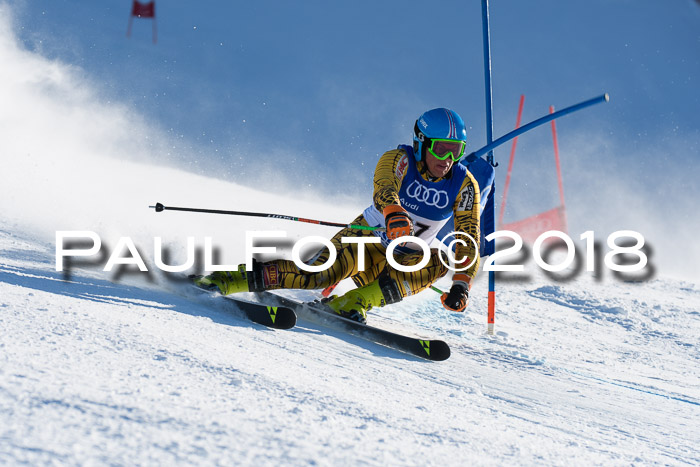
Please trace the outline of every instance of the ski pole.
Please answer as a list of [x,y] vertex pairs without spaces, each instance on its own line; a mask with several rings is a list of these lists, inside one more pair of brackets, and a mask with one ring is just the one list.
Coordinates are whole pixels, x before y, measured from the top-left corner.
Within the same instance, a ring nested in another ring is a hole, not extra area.
[[165,210],[177,211],[194,212],[213,214],[220,214],[242,216],[271,218],[301,222],[333,227],[350,228],[359,230],[378,231],[385,231],[384,227],[375,227],[352,224],[345,224],[297,217],[285,215],[266,213],[238,211],[233,211],[193,208],[165,206],[159,202],[154,206],[149,206],[149,208],[154,208],[156,212],[161,212]]

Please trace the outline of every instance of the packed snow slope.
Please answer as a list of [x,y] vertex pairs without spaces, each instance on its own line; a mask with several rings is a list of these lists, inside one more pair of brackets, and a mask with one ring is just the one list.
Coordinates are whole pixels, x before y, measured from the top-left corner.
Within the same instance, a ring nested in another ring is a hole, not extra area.
[[[177,262],[182,260],[186,236],[214,236],[226,262],[241,261],[244,230],[286,228],[291,239],[312,234],[333,234],[325,228],[191,214],[155,213],[146,206],[158,201],[226,208],[228,203],[277,212],[342,220],[351,219],[361,206],[346,207],[323,200],[294,200],[159,167],[101,159],[99,167],[106,176],[52,176],[49,160],[25,173],[26,158],[8,163],[14,203],[4,203],[0,242],[0,462],[12,464],[86,463],[207,464],[397,464],[618,463],[698,464],[700,384],[698,347],[700,291],[695,284],[660,278],[640,283],[620,283],[607,274],[599,283],[583,273],[575,280],[558,283],[537,274],[530,264],[531,279],[499,285],[496,336],[485,335],[486,287],[484,274],[474,287],[467,314],[448,314],[430,292],[372,313],[372,324],[422,336],[445,338],[454,352],[446,363],[430,363],[303,321],[292,331],[275,332],[249,323],[240,314],[227,312],[216,299],[204,303],[181,297],[177,286],[152,267],[153,236],[161,235]],[[105,254],[113,253],[116,236],[131,236],[151,268],[151,273],[104,273],[106,255],[71,268],[70,280],[55,270],[55,230],[93,230],[101,236]],[[134,184],[112,196],[102,194],[128,174]],[[191,197],[178,199],[176,188],[187,187]],[[19,186],[31,172],[35,187]],[[71,187],[82,186],[84,197],[71,192]]]
[[[622,283],[607,275],[600,282],[583,273],[569,282],[555,282],[530,268],[530,278],[499,287],[496,335],[486,335],[486,282],[484,273],[475,286],[467,313],[457,315],[444,310],[431,291],[369,314],[374,325],[413,334],[446,339],[454,352],[446,362],[432,363],[302,320],[292,331],[274,331],[251,323],[217,299],[197,301],[162,272],[103,272],[106,257],[72,265],[69,276],[55,270],[55,245],[20,223],[2,219],[0,240],[0,464],[110,464],[339,465],[590,464],[697,464],[700,460],[700,386],[698,336],[700,332],[700,289],[696,284],[661,278],[639,283]],[[203,229],[221,219],[195,214],[155,213],[143,204],[134,214],[149,232],[167,227],[183,231],[196,222]],[[259,198],[262,208],[305,211],[303,203],[230,184],[218,188],[236,199]],[[205,190],[209,181],[171,170],[166,175],[173,184]],[[161,172],[135,163],[122,163],[116,173]],[[331,215],[339,208],[317,199],[314,204],[320,214]],[[152,247],[133,236],[149,265]],[[248,224],[226,217],[231,235]],[[306,228],[288,227],[290,237],[309,234]],[[92,212],[98,212],[99,200],[83,200]]]
[[[208,170],[218,178],[174,168],[169,158],[177,142],[127,106],[108,100],[80,68],[49,60],[19,47],[4,19],[0,23],[0,193],[0,465],[70,465],[325,465],[700,464],[700,351],[700,288],[697,283],[668,278],[657,254],[650,258],[658,273],[643,282],[621,282],[603,267],[599,278],[582,270],[570,280],[555,280],[542,274],[530,259],[524,277],[498,281],[495,336],[486,334],[486,273],[479,275],[466,313],[447,313],[431,291],[370,313],[371,325],[447,341],[453,350],[450,360],[434,364],[302,319],[292,331],[274,331],[248,322],[222,298],[197,299],[154,266],[155,237],[160,237],[172,265],[185,261],[188,236],[200,246],[211,236],[221,264],[243,262],[246,230],[286,230],[288,237],[279,254],[288,256],[292,242],[307,235],[332,236],[335,229],[281,221],[171,212],[156,213],[147,206],[155,204],[271,212],[347,223],[371,201],[296,189],[294,175],[265,169],[266,179],[253,189],[241,173],[222,181],[217,164]],[[93,257],[74,259],[64,273],[56,270],[56,231],[92,231],[101,238],[101,251]],[[129,237],[148,266],[148,274],[132,267],[103,271],[110,256],[130,257],[119,241]],[[266,168],[273,167],[262,148],[244,154]],[[314,293],[295,291],[289,294],[303,300]],[[677,260],[695,265],[692,252]],[[661,236],[668,243],[683,244],[673,236]],[[601,240],[618,226],[598,232]],[[356,183],[339,177],[338,185]]]

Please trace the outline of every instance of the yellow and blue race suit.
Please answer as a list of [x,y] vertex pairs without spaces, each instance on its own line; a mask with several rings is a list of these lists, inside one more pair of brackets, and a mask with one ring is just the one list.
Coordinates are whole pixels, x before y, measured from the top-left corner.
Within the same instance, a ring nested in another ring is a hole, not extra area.
[[[455,257],[461,260],[457,266],[471,264],[466,270],[459,273],[459,280],[469,283],[475,276],[479,266],[479,219],[480,197],[479,187],[471,174],[463,165],[455,163],[447,176],[440,178],[431,177],[424,162],[415,160],[412,146],[403,146],[385,153],[380,157],[374,173],[373,203],[351,223],[375,227],[384,227],[383,209],[389,204],[400,204],[412,218],[416,236],[430,244],[445,224],[453,218],[455,230],[469,235],[475,240],[457,244]],[[389,241],[384,232],[361,230],[346,228],[338,232],[331,240],[337,251],[337,259],[329,269],[321,272],[309,272],[301,270],[293,261],[279,260],[268,262],[263,265],[265,289],[289,288],[306,289],[322,289],[351,277],[358,287],[371,283],[385,273],[398,287],[401,297],[412,295],[425,289],[449,271],[439,258],[439,248],[431,248],[429,261],[426,266],[415,272],[405,272],[394,269],[387,262],[386,251]],[[409,266],[418,264],[423,258],[423,252],[410,243],[394,249],[395,259],[400,265]],[[372,243],[364,245],[364,272],[358,269],[358,244],[341,242],[342,237],[358,237],[378,235],[382,243]],[[330,256],[325,248],[317,253],[308,264],[317,265],[325,264]]]

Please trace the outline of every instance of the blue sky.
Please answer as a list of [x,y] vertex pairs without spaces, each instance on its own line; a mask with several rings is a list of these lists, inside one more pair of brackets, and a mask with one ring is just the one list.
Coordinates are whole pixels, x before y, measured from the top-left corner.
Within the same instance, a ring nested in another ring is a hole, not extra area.
[[[12,0],[15,30],[28,49],[79,67],[96,87],[103,102],[125,103],[159,129],[172,136],[172,160],[191,169],[246,183],[271,180],[270,189],[297,184],[325,193],[367,196],[377,155],[410,140],[414,118],[428,108],[447,106],[462,114],[469,128],[469,150],[485,145],[485,130],[480,1],[449,1],[423,2],[407,1],[303,2],[265,1],[252,2],[156,0],[158,44],[152,45],[150,20],[136,20],[130,40],[125,37],[131,0],[91,2],[74,0]],[[582,196],[577,171],[592,170],[626,179],[625,190],[671,183],[686,187],[686,193],[695,193],[700,134],[700,7],[694,0],[643,0],[531,1],[504,0],[491,2],[492,47],[495,137],[513,129],[520,94],[526,95],[523,123],[546,114],[549,104],[559,108],[608,92],[612,101],[558,121],[565,189],[573,201]],[[511,191],[512,218],[551,208],[557,199],[548,126],[520,138]],[[497,151],[499,195],[510,150],[509,143]]]

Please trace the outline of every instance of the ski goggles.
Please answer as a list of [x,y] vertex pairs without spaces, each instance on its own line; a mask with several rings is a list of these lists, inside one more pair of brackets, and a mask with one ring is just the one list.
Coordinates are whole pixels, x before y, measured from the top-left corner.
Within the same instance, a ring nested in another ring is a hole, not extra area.
[[431,143],[428,150],[433,156],[439,160],[444,160],[450,157],[456,162],[464,155],[465,147],[465,142],[456,140],[444,139],[430,139]]

